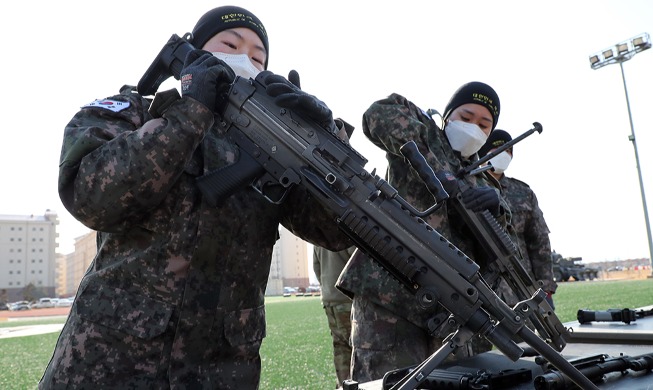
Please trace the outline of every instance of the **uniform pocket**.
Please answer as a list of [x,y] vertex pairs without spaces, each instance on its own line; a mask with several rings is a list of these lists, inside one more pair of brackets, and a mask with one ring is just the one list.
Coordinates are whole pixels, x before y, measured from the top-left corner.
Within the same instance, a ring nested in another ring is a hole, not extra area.
[[380,351],[390,350],[394,347],[396,340],[396,324],[390,323],[383,320],[375,320],[371,321],[352,321],[351,339],[353,347],[357,349]]
[[265,310],[264,305],[256,308],[242,310],[231,312],[226,314],[224,322],[224,331],[225,337],[231,346],[235,346],[262,341],[266,334]]
[[77,298],[75,306],[76,313],[83,319],[142,339],[150,339],[160,335],[166,330],[173,311],[172,307],[162,302],[117,288],[95,283],[91,283],[85,287]]

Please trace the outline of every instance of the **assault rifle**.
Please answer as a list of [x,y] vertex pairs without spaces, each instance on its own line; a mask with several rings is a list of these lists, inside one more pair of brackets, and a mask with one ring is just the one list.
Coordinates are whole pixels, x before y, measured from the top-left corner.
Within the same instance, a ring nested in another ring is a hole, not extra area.
[[[649,371],[653,370],[653,353],[631,357],[627,356],[611,357],[605,354],[601,354],[569,361],[569,362],[591,381],[597,383],[603,380],[604,375],[615,372],[619,372],[625,375],[628,370],[636,371]],[[574,388],[573,383],[564,373],[559,372],[552,367],[547,373],[537,376],[534,381],[535,389],[540,390],[548,390],[567,389]]]
[[[397,190],[377,175],[364,169],[367,160],[347,143],[338,138],[332,131],[287,109],[277,106],[268,94],[261,74],[255,79],[236,78],[231,87],[219,126],[240,149],[239,160],[233,165],[208,173],[196,181],[208,204],[216,205],[242,187],[250,185],[272,202],[283,202],[286,193],[295,186],[301,186],[335,216],[334,221],[359,249],[376,261],[410,291],[425,310],[436,309],[439,303],[450,312],[447,322],[457,328],[447,339],[441,348],[393,388],[398,389],[414,389],[455,349],[461,347],[476,334],[483,336],[512,361],[517,361],[524,351],[513,339],[518,336],[584,389],[597,389],[594,385],[550,346],[525,325],[527,317],[534,322],[538,321],[537,307],[545,301],[546,294],[540,289],[532,296],[511,308],[493,291],[480,274],[480,267],[418,216],[420,212],[398,195]],[[561,335],[545,335],[547,340],[557,339]],[[446,191],[441,188],[436,192],[446,199]],[[520,274],[512,274],[511,278],[520,278]]]
[[653,316],[653,308],[649,310],[639,309],[641,310],[634,310],[625,308],[623,309],[609,309],[606,311],[592,311],[585,309],[578,310],[577,315],[577,319],[580,324],[590,323],[594,321],[599,322],[616,322],[620,321],[629,324],[636,321],[637,318],[643,318],[649,316]]

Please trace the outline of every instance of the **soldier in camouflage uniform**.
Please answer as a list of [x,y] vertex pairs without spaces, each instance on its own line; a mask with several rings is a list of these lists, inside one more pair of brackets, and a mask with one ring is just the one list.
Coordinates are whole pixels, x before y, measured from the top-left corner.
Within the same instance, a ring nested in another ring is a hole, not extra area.
[[350,318],[352,302],[350,298],[345,295],[335,287],[337,279],[345,265],[355,250],[354,246],[341,251],[335,252],[314,245],[313,262],[313,268],[321,286],[321,300],[324,308],[333,342],[334,364],[339,388],[343,381],[349,378],[351,355],[350,335],[351,331],[351,322]]
[[[444,178],[443,172],[456,172],[476,160],[476,153],[497,123],[500,107],[498,95],[490,86],[479,82],[472,82],[462,86],[452,97],[443,116],[444,130],[439,127],[432,117],[401,95],[395,94],[372,104],[364,114],[363,129],[367,137],[376,145],[385,150],[388,163],[387,178],[403,198],[420,210],[430,207],[435,201],[422,180],[408,164],[400,152],[400,147],[410,140],[415,141],[419,149],[438,176]],[[426,328],[427,321],[437,313],[422,308],[414,296],[371,259],[357,251],[341,274],[337,286],[353,297],[352,320],[352,379],[361,382],[380,379],[389,370],[421,363],[442,345],[442,339],[453,330],[443,327],[435,337],[431,336]],[[427,223],[483,267],[485,255],[478,243],[452,207],[446,204],[427,217]],[[465,179],[471,186],[469,192],[462,194],[466,207],[478,211],[486,209],[499,217],[504,226],[509,215],[500,199],[497,182],[490,175],[482,174]],[[491,349],[491,344],[476,335],[466,348],[459,348],[451,358],[467,356]],[[441,306],[438,313],[445,311]]]
[[[551,254],[551,247],[549,237],[550,232],[540,209],[536,195],[528,185],[522,181],[506,176],[504,172],[508,167],[513,157],[513,150],[512,146],[490,160],[494,170],[489,171],[499,182],[502,188],[502,194],[511,209],[511,223],[523,261],[523,265],[534,280],[542,281],[542,288],[547,294],[547,299],[553,308],[552,294],[557,290],[557,284],[553,278],[553,262]],[[497,129],[490,134],[486,143],[478,152],[480,158],[513,139],[510,134],[503,130]]]
[[[88,227],[97,231],[98,252],[79,286],[75,301],[38,388],[43,389],[77,388],[154,389],[256,389],[259,383],[261,363],[259,349],[266,334],[264,298],[273,249],[280,223],[304,239],[333,250],[341,250],[353,244],[339,232],[331,217],[302,188],[295,188],[281,206],[270,203],[251,187],[241,188],[216,208],[208,205],[194,182],[200,175],[238,161],[239,151],[219,126],[218,91],[227,89],[235,77],[234,72],[246,77],[268,66],[268,41],[264,27],[255,15],[239,7],[220,7],[206,13],[194,27],[192,45],[203,50],[190,51],[182,72],[182,97],[176,90],[160,93],[152,101],[138,94],[133,87],[123,87],[118,95],[84,106],[65,128],[60,164],[59,185],[60,198],[69,212]],[[218,58],[211,52],[245,55],[245,66]],[[316,105],[315,97],[298,92]]]

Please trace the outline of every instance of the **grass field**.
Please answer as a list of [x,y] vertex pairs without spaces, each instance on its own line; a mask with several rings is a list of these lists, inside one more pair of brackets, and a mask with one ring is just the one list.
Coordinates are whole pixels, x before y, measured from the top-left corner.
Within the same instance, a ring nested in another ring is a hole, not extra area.
[[[331,354],[330,336],[325,316],[318,297],[272,297],[266,300],[267,314],[267,336],[261,350],[263,368],[260,389],[331,389],[335,387],[335,377]],[[604,310],[611,308],[636,308],[653,304],[653,279],[640,280],[576,282],[562,283],[554,296],[557,314],[563,323],[575,320],[577,309]],[[7,390],[34,389],[51,355],[57,338],[57,333],[5,339],[0,339],[0,389]],[[12,326],[36,323],[32,321],[0,323],[0,326]],[[40,321],[47,324],[53,321]]]

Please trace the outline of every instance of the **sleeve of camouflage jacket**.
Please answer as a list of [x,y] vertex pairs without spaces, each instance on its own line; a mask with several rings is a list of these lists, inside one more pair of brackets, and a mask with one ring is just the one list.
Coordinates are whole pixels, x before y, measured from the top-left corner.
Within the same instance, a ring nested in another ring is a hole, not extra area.
[[417,145],[421,153],[431,162],[431,154],[428,148],[428,134],[429,128],[426,122],[419,119],[427,115],[406,98],[397,94],[392,94],[388,97],[375,102],[369,107],[363,116],[363,131],[370,141],[382,149],[396,156],[402,156],[400,149],[406,142],[413,140]]
[[531,189],[530,194],[530,201],[532,208],[530,219],[530,223],[526,223],[525,238],[525,242],[534,275],[536,279],[544,282],[543,290],[554,293],[557,288],[557,284],[553,279],[551,248],[549,236],[550,232],[544,218],[543,213],[539,207],[538,201],[535,194]]
[[104,101],[119,101],[128,107],[118,111],[97,107],[84,107],[74,116],[65,129],[59,168],[59,194],[64,205],[72,215],[91,229],[109,232],[119,231],[124,224],[142,215],[159,204],[184,170],[193,153],[213,123],[213,114],[200,103],[190,98],[182,98],[172,103],[161,118],[153,119],[147,112],[149,102],[125,86],[119,94]]

